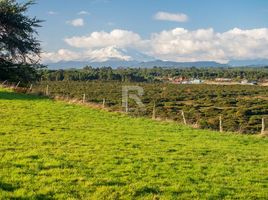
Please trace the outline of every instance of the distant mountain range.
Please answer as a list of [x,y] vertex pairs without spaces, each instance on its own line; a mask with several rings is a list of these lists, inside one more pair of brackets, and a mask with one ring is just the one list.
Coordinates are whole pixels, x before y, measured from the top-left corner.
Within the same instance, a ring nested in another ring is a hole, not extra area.
[[112,59],[107,61],[102,62],[78,61],[62,61],[60,62],[47,64],[48,68],[51,69],[58,69],[79,68],[77,69],[82,68],[86,66],[99,67],[109,66],[113,68],[126,67],[134,67],[151,68],[155,66],[162,67],[177,67],[181,68],[186,67],[223,67],[227,66],[226,64],[222,64],[215,62],[208,61],[194,62],[179,62],[165,61],[159,60],[142,62],[136,61],[128,61]]
[[51,63],[47,64],[48,68],[51,69],[61,69],[78,68],[76,69],[82,68],[86,66],[99,67],[109,66],[113,68],[126,67],[134,67],[151,68],[155,66],[162,67],[186,68],[189,67],[222,67],[235,66],[233,67],[242,66],[268,66],[268,60],[253,60],[235,61],[231,61],[227,64],[223,64],[216,62],[210,61],[188,62],[181,62],[165,61],[159,60],[147,61],[143,62],[132,60],[134,61],[128,61],[116,59],[109,59],[109,60],[101,62],[91,61],[62,61],[55,63]]
[[153,66],[168,67],[203,67],[224,67],[228,66],[226,64],[222,64],[215,62],[211,61],[207,61],[191,62],[176,62],[170,61],[154,60],[156,61],[140,62],[138,66],[146,68],[155,67]]
[[113,60],[107,60],[109,61],[98,62],[92,61],[94,62],[86,61],[59,61],[61,62],[47,64],[48,68],[53,69],[63,69],[74,68],[78,68],[76,69],[82,68],[86,66],[98,67],[102,67],[106,66],[107,67],[109,66],[114,68],[121,67],[128,67],[135,66],[139,63],[136,61],[131,61]]
[[232,66],[253,66],[251,67],[258,66],[268,66],[268,59],[258,59],[254,60],[234,60],[229,62],[229,65]]

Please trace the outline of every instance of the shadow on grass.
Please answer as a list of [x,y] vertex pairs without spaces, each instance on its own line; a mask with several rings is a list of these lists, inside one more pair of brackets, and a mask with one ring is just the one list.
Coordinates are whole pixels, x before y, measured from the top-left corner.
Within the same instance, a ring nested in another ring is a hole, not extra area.
[[39,200],[49,200],[54,199],[53,196],[54,195],[44,194],[39,194],[35,196],[34,199]]
[[141,188],[140,187],[137,191],[136,189],[134,196],[143,196],[147,194],[152,194],[156,195],[160,193],[158,188],[151,187],[145,186]]
[[13,185],[8,183],[0,182],[0,190],[7,191],[8,192],[12,192],[17,189],[17,188],[13,186]]
[[5,91],[0,91],[0,100],[40,100],[38,101],[48,99],[47,97],[37,96],[37,95],[21,94],[13,92]]

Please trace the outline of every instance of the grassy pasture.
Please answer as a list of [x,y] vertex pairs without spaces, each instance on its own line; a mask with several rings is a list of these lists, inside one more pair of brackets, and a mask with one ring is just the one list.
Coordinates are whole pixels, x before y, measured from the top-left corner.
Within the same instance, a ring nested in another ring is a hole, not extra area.
[[222,134],[215,132],[203,130],[196,130],[173,123],[158,122],[143,118],[133,118],[117,113],[112,113],[54,101],[44,98],[12,93],[0,88],[0,199],[7,199],[164,199],[268,199],[268,139],[255,136],[230,134],[226,133]]

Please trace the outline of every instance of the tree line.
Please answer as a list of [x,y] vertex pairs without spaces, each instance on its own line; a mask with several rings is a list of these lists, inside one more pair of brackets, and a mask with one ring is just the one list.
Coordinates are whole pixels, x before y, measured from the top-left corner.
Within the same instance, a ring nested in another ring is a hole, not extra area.
[[198,68],[194,67],[188,68],[166,68],[162,67],[144,68],[121,68],[115,69],[108,67],[94,68],[90,66],[87,66],[82,69],[55,70],[43,70],[41,78],[42,80],[51,81],[87,81],[96,80],[109,81],[132,82],[157,82],[162,81],[166,79],[174,77],[195,78],[207,80],[212,80],[216,78],[230,78],[236,80],[241,80],[245,79],[252,80],[264,80],[268,78],[268,67],[250,67],[230,68],[232,67],[224,68]]

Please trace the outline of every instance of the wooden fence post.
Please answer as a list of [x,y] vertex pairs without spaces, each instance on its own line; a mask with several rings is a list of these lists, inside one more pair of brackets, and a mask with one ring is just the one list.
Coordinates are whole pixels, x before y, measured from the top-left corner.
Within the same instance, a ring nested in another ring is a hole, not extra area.
[[262,125],[261,134],[264,135],[265,133],[265,120],[266,119],[262,118]]
[[103,100],[102,107],[105,108],[105,105],[106,101],[104,97]]
[[3,87],[7,81],[6,79],[2,84]]
[[46,94],[48,97],[49,93],[49,85],[47,85],[46,90]]
[[187,125],[187,123],[184,113],[184,111],[182,109],[181,113],[183,120],[184,124]]
[[127,114],[129,110],[128,109],[128,99],[125,103],[125,111]]
[[223,130],[223,126],[221,125],[223,125],[222,122],[222,116],[220,116],[219,119],[219,130],[222,134]]
[[29,89],[30,93],[32,90],[33,84],[31,84]]
[[85,103],[86,98],[86,94],[84,92],[83,97],[82,103]]
[[152,115],[152,119],[155,120],[156,118],[156,104],[154,100]]
[[20,80],[15,87],[15,89],[17,89],[20,83]]

